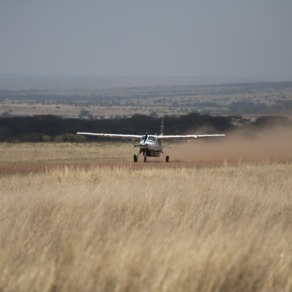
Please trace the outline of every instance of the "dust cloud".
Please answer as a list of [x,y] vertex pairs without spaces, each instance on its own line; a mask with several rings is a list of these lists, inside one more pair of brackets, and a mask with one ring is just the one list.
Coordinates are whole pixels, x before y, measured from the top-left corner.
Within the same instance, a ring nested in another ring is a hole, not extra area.
[[185,143],[177,143],[173,144],[164,150],[171,156],[171,161],[178,161],[201,162],[209,163],[248,162],[264,161],[269,162],[279,161],[284,162],[292,162],[292,129],[285,127],[277,127],[270,130],[266,129],[260,132],[230,133],[223,138],[217,138],[203,139],[192,141]]

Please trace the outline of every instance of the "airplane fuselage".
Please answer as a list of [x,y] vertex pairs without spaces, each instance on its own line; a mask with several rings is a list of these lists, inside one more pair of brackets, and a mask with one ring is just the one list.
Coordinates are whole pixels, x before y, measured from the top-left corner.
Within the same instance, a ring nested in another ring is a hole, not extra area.
[[[144,158],[144,162],[146,162],[146,157],[160,157],[161,153],[162,154],[164,155],[163,150],[162,139],[160,138],[164,136],[162,135],[149,135],[147,134],[142,136],[141,137],[139,144],[134,145],[134,147],[139,147],[140,150],[138,155],[134,155],[134,162],[138,162],[138,157],[141,153],[142,154]],[[169,160],[169,156],[165,156],[166,162],[170,161]]]
[[163,149],[162,142],[157,135],[145,135],[143,136],[142,136],[139,144],[134,146],[141,148],[140,149],[140,153],[138,154],[143,153],[144,158],[145,157],[159,157],[162,152],[162,147]]

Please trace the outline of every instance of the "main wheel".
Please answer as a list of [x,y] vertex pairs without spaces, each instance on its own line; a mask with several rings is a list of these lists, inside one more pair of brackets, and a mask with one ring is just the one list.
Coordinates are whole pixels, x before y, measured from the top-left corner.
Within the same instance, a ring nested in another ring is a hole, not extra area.
[[166,162],[169,162],[169,156],[167,154],[166,158]]
[[146,154],[144,157],[144,162],[146,162],[147,161]]
[[138,160],[138,158],[136,154],[134,154],[133,158],[134,162],[137,162]]

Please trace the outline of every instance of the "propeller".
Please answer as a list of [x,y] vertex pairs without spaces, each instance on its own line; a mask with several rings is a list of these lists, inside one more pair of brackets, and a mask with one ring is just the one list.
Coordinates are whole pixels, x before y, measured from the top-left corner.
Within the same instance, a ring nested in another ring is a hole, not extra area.
[[142,143],[138,144],[135,144],[131,146],[134,147],[139,147],[144,146],[142,147],[146,147],[149,145],[146,143]]
[[146,147],[147,149],[148,145],[146,142],[148,137],[148,133],[147,131],[144,137],[143,142],[144,143],[135,144],[131,147]]

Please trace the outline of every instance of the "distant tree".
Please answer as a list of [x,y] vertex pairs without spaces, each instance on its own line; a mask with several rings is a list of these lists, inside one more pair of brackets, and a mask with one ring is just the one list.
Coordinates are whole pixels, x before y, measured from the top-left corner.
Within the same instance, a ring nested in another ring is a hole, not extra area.
[[41,138],[43,142],[51,142],[52,140],[52,138],[48,135],[42,135],[42,138]]
[[151,112],[149,116],[153,118],[158,118],[158,116],[157,112]]
[[11,116],[10,112],[6,111],[4,111],[0,116],[2,118],[7,118],[11,117]]
[[79,118],[84,119],[85,118],[89,118],[90,114],[92,116],[88,110],[82,109],[79,114]]

